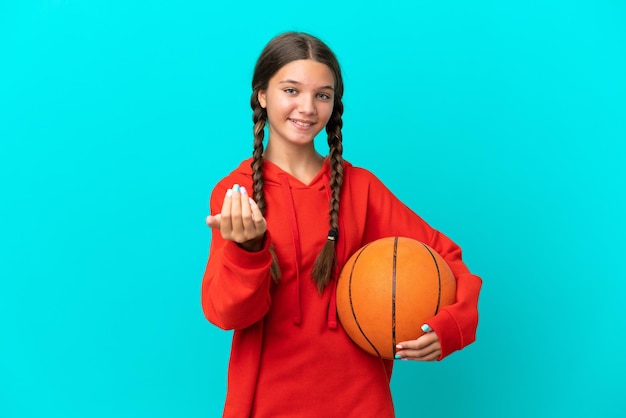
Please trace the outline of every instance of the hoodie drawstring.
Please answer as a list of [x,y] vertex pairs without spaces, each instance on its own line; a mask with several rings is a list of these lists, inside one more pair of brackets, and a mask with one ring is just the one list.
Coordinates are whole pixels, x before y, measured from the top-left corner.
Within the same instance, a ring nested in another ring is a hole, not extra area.
[[284,202],[287,209],[288,217],[292,238],[296,267],[296,298],[297,310],[294,317],[294,324],[298,326],[302,323],[302,316],[300,284],[300,276],[301,254],[299,230],[297,223],[295,208],[289,183],[287,176],[283,173],[279,173],[280,182],[283,195]]

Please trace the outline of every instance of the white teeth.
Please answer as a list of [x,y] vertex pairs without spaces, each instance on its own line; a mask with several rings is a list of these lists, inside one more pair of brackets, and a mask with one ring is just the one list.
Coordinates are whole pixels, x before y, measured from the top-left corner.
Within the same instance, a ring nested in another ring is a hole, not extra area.
[[308,123],[302,122],[295,120],[292,119],[292,123],[293,122],[298,125],[304,127],[308,127],[312,125],[312,123]]

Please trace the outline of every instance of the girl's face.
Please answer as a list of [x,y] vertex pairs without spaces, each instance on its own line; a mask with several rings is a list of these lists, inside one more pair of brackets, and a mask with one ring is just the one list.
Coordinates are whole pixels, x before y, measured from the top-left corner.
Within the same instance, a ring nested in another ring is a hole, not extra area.
[[282,67],[269,81],[267,89],[259,92],[258,97],[261,106],[266,109],[269,123],[269,140],[276,146],[278,142],[287,145],[312,145],[313,139],[326,125],[329,120],[333,110],[335,80],[332,72],[326,65],[310,59],[293,61]]

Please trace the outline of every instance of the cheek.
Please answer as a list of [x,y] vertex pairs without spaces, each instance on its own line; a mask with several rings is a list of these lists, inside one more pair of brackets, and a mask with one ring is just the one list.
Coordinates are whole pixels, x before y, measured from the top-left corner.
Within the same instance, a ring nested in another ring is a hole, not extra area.
[[334,108],[332,104],[329,105],[329,106],[324,109],[324,117],[326,121],[325,124],[326,125],[330,119],[332,115],[333,109]]
[[293,106],[288,98],[274,97],[268,98],[267,103],[267,110],[268,114],[271,113],[275,114],[286,113],[290,112]]

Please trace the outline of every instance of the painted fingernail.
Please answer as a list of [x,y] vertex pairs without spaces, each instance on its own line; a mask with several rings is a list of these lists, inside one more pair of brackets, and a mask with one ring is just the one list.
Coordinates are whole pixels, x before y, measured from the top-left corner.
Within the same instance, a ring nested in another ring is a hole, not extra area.
[[395,346],[397,347],[395,348],[399,349],[403,349],[403,346],[399,344]]
[[401,359],[402,358],[400,354],[396,354],[394,358],[397,359]]
[[404,361],[408,361],[410,359],[406,358],[403,358],[400,360]]
[[421,328],[422,330],[422,331],[426,333],[431,331],[432,330],[430,326],[428,324],[424,324],[424,326],[423,324]]
[[233,188],[232,188],[234,192],[239,192],[240,190],[240,186],[237,184],[233,185]]
[[246,188],[242,186],[240,189],[240,193],[242,194],[246,194],[247,192]]
[[226,193],[227,198],[228,197],[231,197],[233,192],[233,190],[232,189],[228,189]]
[[255,204],[255,201],[251,198],[249,196],[249,202],[251,205]]

